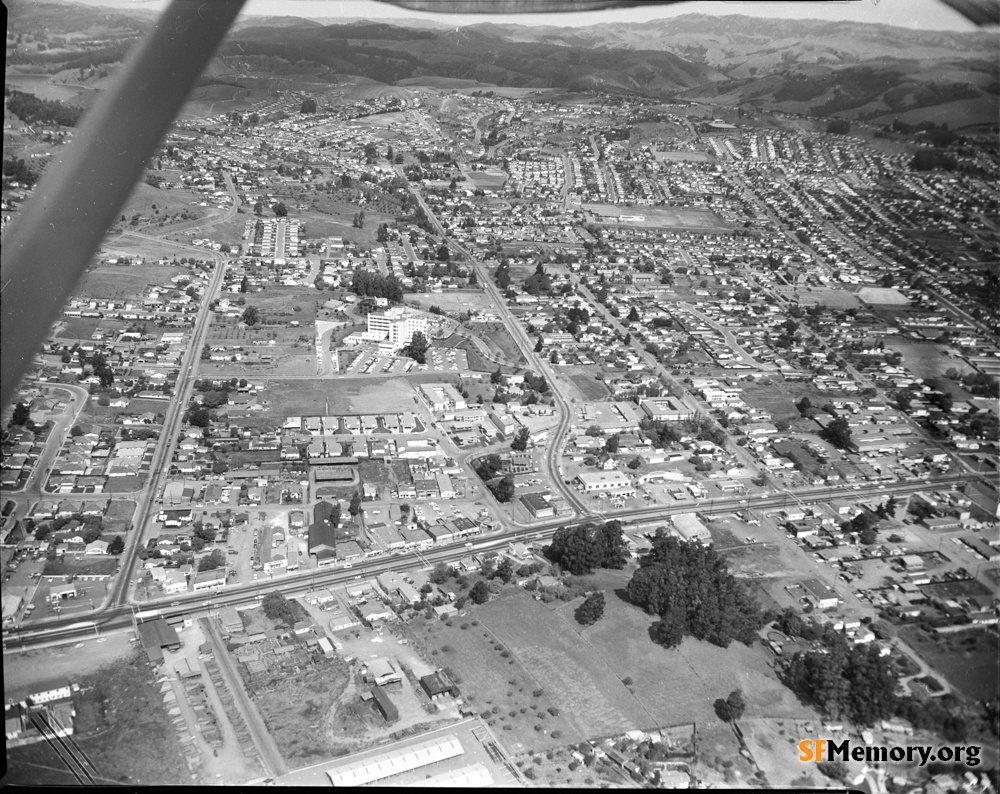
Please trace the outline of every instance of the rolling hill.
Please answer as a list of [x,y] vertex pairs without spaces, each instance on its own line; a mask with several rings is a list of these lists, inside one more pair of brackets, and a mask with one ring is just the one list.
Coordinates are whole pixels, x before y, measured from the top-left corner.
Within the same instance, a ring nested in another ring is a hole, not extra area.
[[[484,23],[455,28],[442,23],[307,20],[294,17],[244,17],[238,21],[205,76],[238,84],[239,79],[299,78],[313,86],[358,77],[389,85],[435,78],[517,87],[618,93],[644,97],[885,122],[897,117],[912,121],[951,118],[952,127],[997,122],[1000,79],[994,31],[934,32],[856,23],[691,14],[642,24],[613,24],[571,28]],[[12,0],[11,30],[39,38],[74,30],[87,32],[53,49],[8,42],[7,69],[46,72],[119,62],[128,44],[151,24],[149,13],[102,9],[63,2]]]

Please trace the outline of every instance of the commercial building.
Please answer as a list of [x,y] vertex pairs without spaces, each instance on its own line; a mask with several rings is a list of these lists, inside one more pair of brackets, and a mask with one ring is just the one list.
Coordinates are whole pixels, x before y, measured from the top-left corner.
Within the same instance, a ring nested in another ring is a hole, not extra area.
[[673,516],[671,533],[682,540],[690,542],[697,542],[707,546],[712,543],[711,535],[708,529],[694,513],[682,513]]
[[634,496],[635,490],[627,476],[620,471],[594,472],[583,472],[577,475],[576,480],[581,487],[584,493],[606,492],[623,495]]
[[333,786],[358,786],[376,782],[462,755],[465,751],[458,738],[450,734],[442,737],[386,752],[370,758],[362,759],[328,770],[327,773]]
[[672,397],[659,397],[640,400],[640,407],[649,418],[655,421],[680,421],[692,418],[692,412],[680,401]]

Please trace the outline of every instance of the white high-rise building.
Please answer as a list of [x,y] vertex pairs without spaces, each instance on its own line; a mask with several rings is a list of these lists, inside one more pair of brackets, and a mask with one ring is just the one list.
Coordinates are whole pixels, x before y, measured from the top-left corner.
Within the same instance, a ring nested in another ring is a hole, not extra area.
[[427,318],[403,307],[394,307],[378,313],[373,312],[368,315],[368,327],[366,335],[368,340],[380,342],[380,346],[391,347],[395,352],[411,343],[414,332],[420,332],[426,336],[428,331],[428,322]]

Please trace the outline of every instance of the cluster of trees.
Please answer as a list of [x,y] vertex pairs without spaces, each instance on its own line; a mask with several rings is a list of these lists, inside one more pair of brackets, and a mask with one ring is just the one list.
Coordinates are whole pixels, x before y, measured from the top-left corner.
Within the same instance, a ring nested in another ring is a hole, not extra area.
[[68,127],[74,127],[84,112],[80,107],[68,105],[57,100],[46,100],[29,93],[7,88],[5,92],[7,109],[27,124],[33,124],[37,122],[52,123]]
[[403,299],[403,285],[396,276],[391,274],[387,276],[360,267],[354,272],[350,288],[352,292],[361,297],[379,297],[387,299],[391,303],[400,303]]
[[512,282],[510,272],[509,260],[503,259],[499,264],[494,272],[494,280],[497,286],[502,290],[510,287]]
[[827,128],[827,133],[834,134],[846,135],[850,133],[851,127],[850,123],[844,119],[836,119],[831,121]]
[[271,592],[264,597],[261,603],[264,613],[269,619],[282,622],[288,627],[292,627],[297,620],[297,614],[294,604],[278,592]]
[[525,427],[519,428],[511,442],[511,451],[526,451],[530,438],[530,431]]
[[551,544],[546,551],[548,558],[561,566],[565,570],[575,575],[587,574],[598,568],[623,569],[630,556],[622,531],[621,523],[616,520],[601,525],[589,524],[578,527],[564,527],[556,530]]
[[249,326],[255,326],[260,320],[260,314],[258,309],[254,306],[248,306],[244,311],[242,315],[242,321]]
[[499,476],[503,470],[503,464],[498,454],[490,454],[476,461],[474,468],[477,474],[483,481],[497,500],[502,503],[510,502],[514,496],[514,477],[510,474]]
[[552,279],[545,271],[541,261],[536,265],[535,272],[525,280],[522,286],[523,290],[532,295],[539,296],[548,295],[552,287]]
[[852,644],[841,632],[829,631],[822,636],[823,649],[797,652],[788,662],[782,674],[783,681],[802,701],[813,704],[826,718],[836,720],[845,719],[856,725],[869,726],[893,716],[898,706],[898,700],[895,693],[898,681],[891,663],[873,643],[863,646]]
[[317,104],[315,100],[311,98],[308,98],[301,103],[300,108],[300,113],[317,113]]
[[910,163],[910,167],[914,170],[918,171],[941,170],[954,170],[957,164],[955,158],[951,155],[937,149],[922,149],[916,152]]
[[594,592],[587,596],[585,600],[575,611],[574,616],[578,623],[582,625],[592,625],[598,621],[603,615],[606,603],[605,597],[603,592]]
[[93,374],[99,378],[101,387],[106,388],[110,387],[114,380],[114,375],[112,369],[108,364],[104,354],[98,351],[91,356],[89,363],[92,368]]
[[420,364],[426,363],[426,354],[430,347],[430,344],[422,332],[416,331],[412,335],[410,343],[401,349],[401,354],[410,358]]
[[836,417],[827,424],[819,433],[820,438],[840,449],[849,449],[852,443],[851,438],[852,434],[850,426],[846,417]]
[[667,647],[677,646],[687,634],[725,648],[735,639],[749,645],[765,622],[761,608],[744,584],[731,575],[725,561],[714,549],[695,543],[683,542],[661,531],[654,538],[652,548],[640,560],[640,566],[626,587],[630,601],[661,618],[650,629],[651,639]]
[[10,424],[15,426],[24,427],[30,430],[34,430],[35,424],[30,418],[30,406],[20,401],[14,408]]
[[541,394],[547,394],[549,391],[549,385],[543,376],[529,371],[524,373],[523,378],[523,383],[525,389],[537,392]]
[[744,695],[742,690],[738,688],[730,693],[725,699],[719,698],[714,705],[715,711],[718,717],[723,721],[732,723],[740,719],[745,711],[746,705]]
[[215,549],[208,555],[201,558],[198,563],[198,571],[202,571],[213,570],[221,567],[225,567],[225,556],[221,549]]

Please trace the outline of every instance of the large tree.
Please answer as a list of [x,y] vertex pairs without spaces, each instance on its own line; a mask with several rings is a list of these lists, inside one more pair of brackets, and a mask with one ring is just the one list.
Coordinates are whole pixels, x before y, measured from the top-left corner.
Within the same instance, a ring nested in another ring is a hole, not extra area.
[[683,542],[661,531],[654,537],[652,549],[640,559],[640,567],[629,582],[627,589],[629,599],[650,613],[660,616],[660,621],[651,628],[651,635],[655,641],[668,647],[676,646],[687,634],[726,648],[734,638],[749,646],[764,621],[761,609],[744,584],[730,575],[724,558],[712,549],[697,543]]
[[289,627],[293,626],[296,621],[297,616],[294,604],[285,598],[285,596],[277,592],[267,593],[261,603],[264,614],[272,620],[283,622]]
[[485,581],[481,580],[474,585],[470,591],[469,596],[472,601],[477,604],[482,604],[489,600],[489,589]]
[[259,310],[254,306],[249,306],[243,311],[242,319],[245,324],[252,327],[258,323],[260,319]]
[[426,354],[430,347],[430,345],[423,333],[419,331],[415,331],[412,335],[410,343],[401,350],[402,354],[414,360],[419,364],[426,364]]
[[585,600],[577,609],[574,616],[578,623],[585,625],[591,625],[597,622],[603,615],[605,607],[605,597],[603,592],[594,592],[587,596]]
[[511,442],[511,451],[526,451],[530,437],[530,432],[527,427],[520,427]]
[[851,429],[846,417],[836,417],[828,423],[826,427],[821,430],[819,434],[821,438],[838,448],[845,449],[851,447]]
[[564,527],[556,530],[551,544],[546,551],[549,558],[560,565],[563,569],[575,575],[591,573],[595,568],[607,568],[620,569],[624,567],[629,557],[628,551],[619,521],[612,521],[601,525],[588,524],[580,527]]

